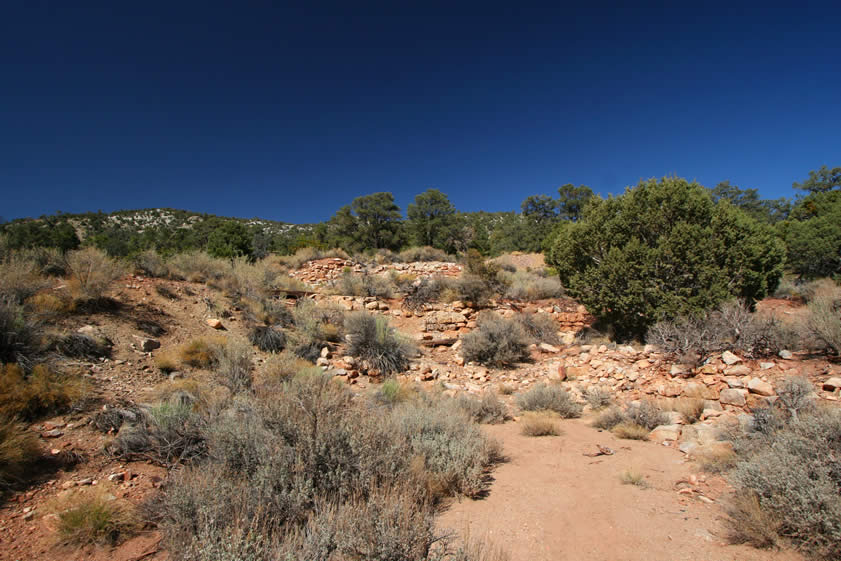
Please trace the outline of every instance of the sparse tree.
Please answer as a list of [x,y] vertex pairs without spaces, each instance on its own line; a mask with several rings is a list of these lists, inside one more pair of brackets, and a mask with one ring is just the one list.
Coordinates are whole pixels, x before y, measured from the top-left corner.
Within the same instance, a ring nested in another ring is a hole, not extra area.
[[586,185],[582,185],[577,187],[572,184],[565,184],[558,188],[559,196],[558,206],[560,217],[564,220],[577,221],[580,217],[584,207],[589,200],[594,196],[592,189]]

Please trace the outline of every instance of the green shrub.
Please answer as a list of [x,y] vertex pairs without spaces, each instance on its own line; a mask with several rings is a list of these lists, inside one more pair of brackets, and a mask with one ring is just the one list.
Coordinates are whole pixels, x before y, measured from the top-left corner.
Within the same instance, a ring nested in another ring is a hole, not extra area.
[[423,310],[426,305],[438,301],[441,297],[448,283],[445,279],[434,277],[432,278],[424,277],[412,285],[409,289],[403,300],[403,307],[409,310],[416,311]]
[[453,287],[460,299],[470,304],[474,307],[485,307],[494,295],[494,290],[491,284],[485,279],[478,275],[466,273],[455,281]]
[[376,316],[363,312],[357,312],[348,315],[345,321],[345,329],[349,342],[347,351],[350,355],[365,361],[369,369],[374,369],[383,374],[392,374],[404,371],[408,368],[411,356],[414,352],[413,346],[408,340],[395,332],[388,324],[387,320],[381,316]]
[[714,203],[706,188],[679,178],[667,177],[660,180],[646,180],[617,197],[590,200],[579,221],[567,223],[558,229],[547,262],[558,270],[560,279],[567,291],[604,324],[611,325],[619,337],[641,336],[658,320],[700,313],[734,297],[752,303],[775,289],[783,273],[784,247],[769,226],[758,223],[726,201]]
[[524,393],[517,395],[516,402],[519,408],[523,411],[552,411],[564,418],[576,418],[581,415],[582,407],[578,403],[574,402],[569,393],[559,386],[539,383]]
[[214,258],[207,254],[201,251],[192,251],[178,254],[170,258],[168,262],[170,273],[173,277],[183,280],[187,280],[191,282],[203,282],[220,279],[230,271],[230,265],[226,260]]
[[413,385],[391,378],[384,381],[373,394],[374,401],[381,404],[389,406],[393,406],[418,396],[418,391]]
[[471,361],[491,366],[507,367],[530,359],[528,336],[523,328],[518,322],[493,315],[486,315],[480,318],[477,328],[465,335],[462,339],[462,355],[466,361]]

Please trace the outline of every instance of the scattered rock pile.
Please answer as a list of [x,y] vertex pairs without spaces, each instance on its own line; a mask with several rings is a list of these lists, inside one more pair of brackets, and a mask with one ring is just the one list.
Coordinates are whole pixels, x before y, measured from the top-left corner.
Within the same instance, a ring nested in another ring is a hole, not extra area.
[[303,267],[290,273],[292,277],[313,286],[324,286],[339,279],[346,270],[356,274],[384,275],[394,271],[401,274],[415,275],[421,277],[437,276],[458,277],[462,271],[462,266],[456,263],[448,262],[425,262],[399,263],[369,266],[349,260],[338,258],[324,258],[306,263]]

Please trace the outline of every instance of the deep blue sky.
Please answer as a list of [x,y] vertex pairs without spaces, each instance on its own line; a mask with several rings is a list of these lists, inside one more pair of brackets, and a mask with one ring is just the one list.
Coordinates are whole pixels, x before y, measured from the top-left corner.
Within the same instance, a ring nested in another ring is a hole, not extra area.
[[444,191],[461,210],[513,210],[530,194],[553,193],[562,183],[588,184],[601,194],[616,193],[641,178],[677,174],[711,186],[726,179],[739,186],[758,188],[764,197],[793,196],[792,183],[821,165],[841,166],[841,4],[837,2],[682,1],[564,2],[342,2],[39,2],[5,2],[0,17],[0,215],[8,219],[62,211],[73,212],[166,206],[227,215],[304,222],[323,220],[359,194],[392,191],[402,208],[418,193],[432,186]]

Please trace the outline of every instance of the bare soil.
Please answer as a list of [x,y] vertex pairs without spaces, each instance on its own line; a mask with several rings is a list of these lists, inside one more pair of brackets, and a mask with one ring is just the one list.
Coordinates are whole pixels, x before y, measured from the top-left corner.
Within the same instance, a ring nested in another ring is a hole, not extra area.
[[[729,491],[721,477],[705,475],[674,448],[653,443],[617,439],[612,434],[589,427],[587,419],[561,421],[562,435],[555,437],[529,437],[521,435],[517,422],[485,427],[488,433],[500,441],[509,460],[493,472],[493,482],[485,499],[455,501],[437,522],[442,531],[451,530],[472,540],[486,541],[506,551],[512,561],[616,561],[751,561],[756,560],[803,561],[796,552],[759,550],[749,546],[729,544],[723,518],[722,502]],[[619,477],[627,469],[644,475],[645,487],[623,484]],[[609,447],[615,454],[594,457],[584,455],[598,452],[597,445]]]

